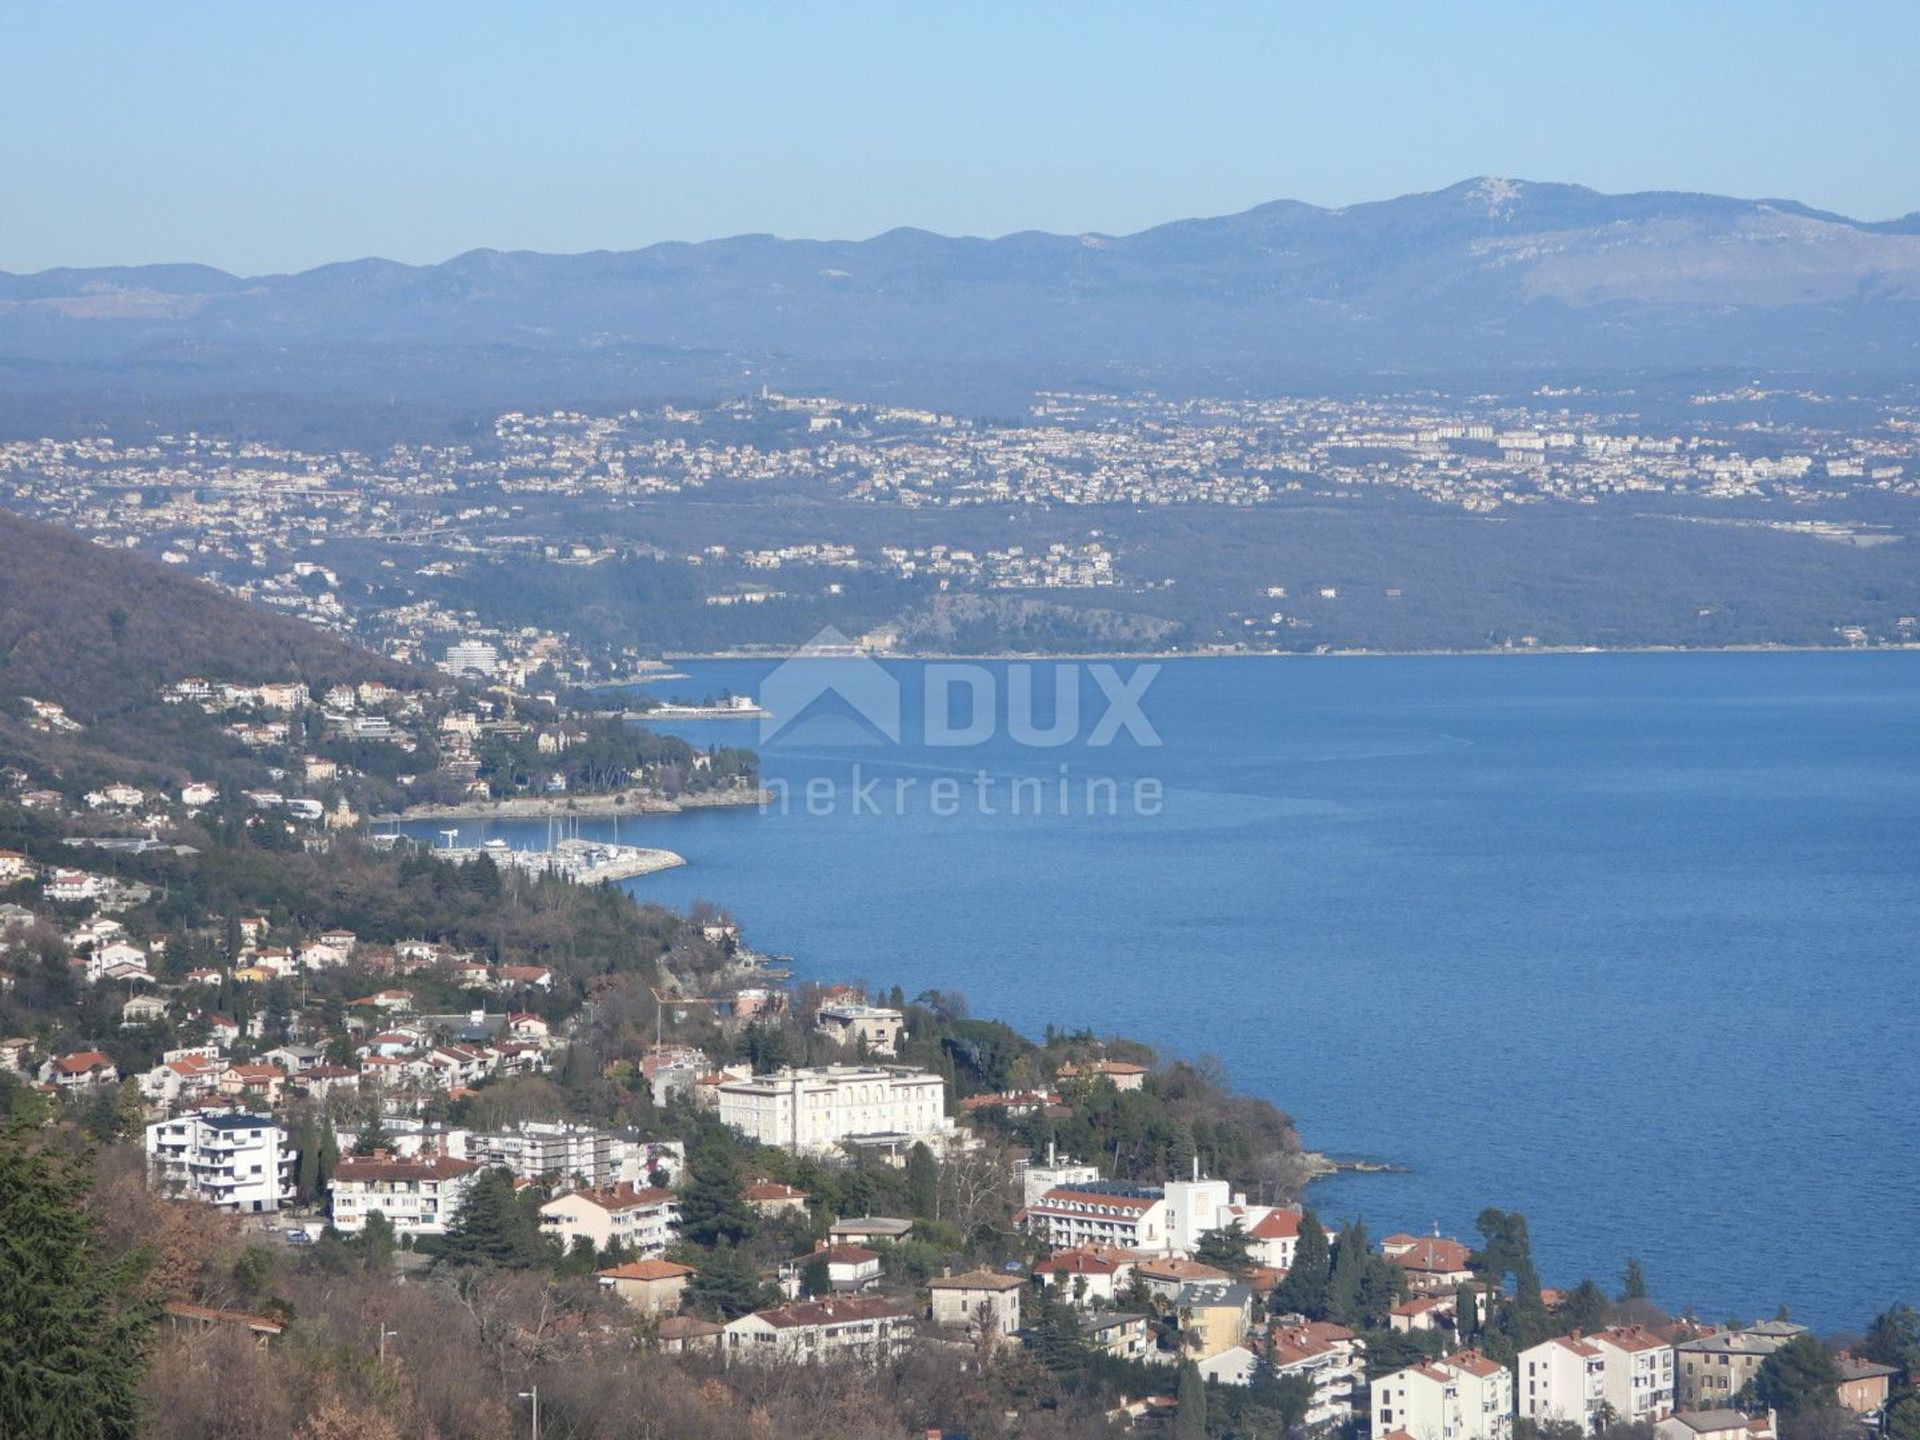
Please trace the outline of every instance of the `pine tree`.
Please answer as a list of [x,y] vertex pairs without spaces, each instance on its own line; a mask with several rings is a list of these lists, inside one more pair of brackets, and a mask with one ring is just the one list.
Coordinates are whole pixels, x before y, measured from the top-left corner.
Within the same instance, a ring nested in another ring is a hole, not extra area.
[[0,1315],[10,1318],[0,1325],[0,1435],[52,1440],[132,1440],[139,1430],[141,1382],[148,1341],[158,1317],[157,1306],[139,1294],[142,1266],[137,1258],[108,1258],[101,1255],[86,1157],[50,1148],[45,1138],[14,1125],[0,1139]]
[[506,1169],[491,1169],[478,1175],[446,1234],[440,1259],[446,1264],[527,1267],[544,1263],[550,1256],[532,1211],[515,1195],[512,1176]]
[[1586,1278],[1568,1295],[1562,1307],[1563,1319],[1576,1330],[1584,1333],[1593,1331],[1604,1326],[1608,1304],[1604,1291],[1590,1278]]
[[393,1139],[385,1127],[382,1114],[376,1105],[360,1128],[351,1151],[353,1156],[362,1158],[373,1155],[376,1151],[391,1151],[393,1144]]
[[685,1239],[697,1245],[736,1244],[753,1230],[753,1216],[742,1198],[738,1169],[731,1152],[712,1142],[694,1153],[689,1162],[689,1181],[681,1199],[681,1234]]
[[320,1139],[316,1181],[316,1195],[324,1193],[329,1189],[339,1160],[339,1150],[337,1137],[329,1118],[323,1125]]
[[696,1309],[725,1322],[760,1308],[769,1301],[768,1288],[743,1251],[736,1246],[729,1245],[710,1252],[698,1262],[695,1275],[687,1286],[687,1297]]
[[1835,1405],[1841,1376],[1833,1355],[1818,1339],[1809,1334],[1800,1334],[1768,1356],[1754,1377],[1755,1394],[1760,1403],[1789,1417]]

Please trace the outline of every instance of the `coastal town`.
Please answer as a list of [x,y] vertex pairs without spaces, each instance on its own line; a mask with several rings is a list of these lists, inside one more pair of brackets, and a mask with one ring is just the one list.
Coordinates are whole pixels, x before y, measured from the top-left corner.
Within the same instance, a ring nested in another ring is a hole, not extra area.
[[[1550,388],[1514,398],[1226,399],[1045,391],[1022,417],[996,420],[776,391],[697,407],[500,414],[484,438],[328,450],[195,433],[0,441],[0,498],[10,507],[147,556],[405,660],[437,661],[447,649],[484,644],[503,674],[589,682],[627,675],[646,653],[614,632],[584,634],[521,605],[529,580],[544,589],[593,584],[596,572],[638,564],[686,634],[744,646],[784,636],[779,615],[818,611],[879,649],[915,643],[921,611],[963,596],[994,606],[1023,599],[1151,617],[1127,643],[1166,642],[1177,619],[1186,645],[1301,648],[1343,639],[1359,596],[1352,564],[1278,565],[1236,573],[1217,597],[1195,580],[1222,552],[1211,530],[1221,512],[1352,514],[1389,527],[1419,513],[1506,520],[1570,512],[1672,526],[1689,543],[1764,536],[1858,549],[1897,545],[1920,482],[1920,411],[1894,400],[1861,410],[1843,397],[1749,386],[1690,395],[1656,423],[1610,399]],[[1843,612],[1820,629],[1827,644],[1912,643],[1914,617]],[[1367,576],[1365,591],[1411,613],[1440,602],[1409,560]],[[759,505],[777,496],[798,507],[798,532],[772,512],[742,535],[703,522],[715,506]],[[1137,517],[1191,512],[1200,526],[1192,542],[1146,541]]]
[[[206,773],[162,788],[47,762],[95,731],[59,700],[27,698],[18,718],[31,744],[0,792],[0,1088],[14,1139],[73,1132],[136,1162],[149,1202],[214,1226],[168,1275],[154,1383],[179,1389],[169,1368],[224,1364],[223,1336],[269,1352],[307,1344],[315,1284],[351,1274],[361,1345],[436,1365],[433,1333],[388,1330],[391,1295],[471,1296],[485,1273],[517,1278],[498,1362],[563,1415],[569,1380],[667,1363],[694,1382],[810,1370],[851,1377],[919,1366],[986,1388],[914,1433],[977,1434],[987,1412],[1016,1434],[1036,1407],[1072,1413],[1070,1433],[1371,1436],[1375,1440],[1807,1440],[1920,1432],[1920,1317],[1898,1306],[1849,1336],[1818,1336],[1786,1315],[1717,1322],[1661,1310],[1629,1257],[1593,1257],[1620,1285],[1536,1273],[1524,1217],[1488,1208],[1474,1237],[1325,1225],[1311,1204],[1320,1162],[1272,1107],[1227,1096],[1187,1064],[1120,1037],[1049,1032],[1039,1043],[971,1014],[957,996],[795,976],[755,950],[724,911],[665,912],[599,883],[630,856],[578,840],[534,854],[410,841],[370,831],[324,738],[339,734],[483,781],[471,758],[498,737],[564,757],[570,719],[507,720],[505,704],[429,677],[309,686],[227,675],[171,682],[150,703],[184,715],[224,749]],[[261,765],[279,789],[243,783]]]

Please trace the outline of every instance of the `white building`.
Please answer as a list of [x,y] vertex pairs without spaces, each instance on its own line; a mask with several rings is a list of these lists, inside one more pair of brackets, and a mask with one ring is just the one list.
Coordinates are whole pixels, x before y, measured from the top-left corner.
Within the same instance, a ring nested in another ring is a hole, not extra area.
[[728,1359],[783,1361],[846,1359],[882,1362],[910,1339],[914,1329],[912,1313],[898,1303],[878,1296],[845,1296],[826,1301],[789,1303],[743,1316],[725,1326],[724,1345]]
[[202,1200],[223,1209],[254,1213],[275,1212],[293,1199],[296,1155],[288,1145],[286,1134],[269,1118],[246,1114],[220,1113],[190,1115],[149,1125],[145,1136],[150,1184],[170,1194]]
[[1376,1379],[1372,1387],[1372,1434],[1382,1440],[1397,1433],[1415,1440],[1510,1440],[1513,1423],[1513,1376],[1506,1368],[1469,1349],[1442,1360],[1434,1360]]
[[667,1189],[619,1184],[602,1189],[577,1191],[556,1197],[539,1207],[541,1233],[557,1236],[563,1247],[570,1249],[576,1239],[585,1236],[599,1253],[613,1242],[645,1259],[661,1256],[678,1235],[678,1205],[676,1197]]
[[796,1151],[830,1152],[844,1141],[924,1141],[937,1151],[953,1133],[953,1125],[946,1112],[944,1080],[932,1072],[897,1066],[834,1065],[782,1071],[724,1083],[717,1087],[719,1118],[759,1143]]
[[1167,1202],[1160,1190],[1120,1182],[1092,1182],[1052,1188],[1035,1203],[1024,1208],[1026,1227],[1054,1250],[1093,1245],[1115,1246],[1132,1250],[1152,1251],[1168,1249],[1170,1230]]
[[372,1211],[382,1211],[398,1235],[443,1235],[456,1216],[481,1167],[472,1162],[439,1155],[405,1159],[379,1153],[371,1157],[344,1158],[338,1163],[331,1184],[331,1211],[335,1228],[344,1233],[359,1233]]
[[469,674],[492,678],[500,666],[496,646],[482,642],[469,640],[448,646],[442,668],[452,675]]
[[1675,1356],[1671,1343],[1640,1325],[1609,1328],[1584,1338],[1604,1353],[1604,1398],[1614,1417],[1622,1423],[1657,1423],[1673,1413],[1675,1401]]
[[1516,1402],[1519,1416],[1539,1424],[1554,1421],[1577,1424],[1590,1434],[1596,1430],[1596,1421],[1606,1400],[1605,1387],[1607,1352],[1577,1336],[1556,1337],[1519,1354]]

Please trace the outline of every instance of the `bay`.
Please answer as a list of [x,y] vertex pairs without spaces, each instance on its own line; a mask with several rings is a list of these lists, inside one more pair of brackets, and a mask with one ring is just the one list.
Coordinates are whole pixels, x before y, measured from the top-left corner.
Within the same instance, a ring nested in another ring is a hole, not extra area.
[[[800,976],[964,991],[974,1010],[1036,1034],[1048,1023],[1146,1039],[1168,1057],[1217,1056],[1238,1086],[1287,1109],[1311,1148],[1405,1163],[1411,1174],[1341,1176],[1314,1186],[1309,1200],[1328,1217],[1364,1216],[1373,1234],[1437,1228],[1467,1239],[1483,1205],[1524,1210],[1547,1285],[1617,1281],[1627,1255],[1642,1260],[1655,1300],[1709,1317],[1770,1315],[1780,1303],[1817,1328],[1859,1326],[1892,1299],[1920,1300],[1920,1125],[1913,1028],[1920,1009],[1920,654],[1761,653],[1181,660],[1141,681],[1135,662],[1113,662],[1117,681],[1147,686],[1138,707],[1158,743],[1087,744],[1104,696],[1082,665],[1077,739],[1054,749],[1022,744],[1008,730],[1009,664],[978,663],[998,702],[992,736],[972,747],[928,744],[925,661],[885,664],[902,697],[902,743],[852,744],[862,727],[846,714],[792,727],[762,748],[784,806],[621,821],[620,839],[675,848],[690,865],[628,883],[637,896],[677,906],[709,898],[736,914],[757,946],[793,955]],[[759,693],[773,661],[684,662],[677,694]],[[699,743],[761,744],[754,721],[667,726]],[[1034,667],[1040,724],[1066,672]],[[541,825],[465,828],[539,844]],[[939,778],[959,795],[951,814],[932,802]]]

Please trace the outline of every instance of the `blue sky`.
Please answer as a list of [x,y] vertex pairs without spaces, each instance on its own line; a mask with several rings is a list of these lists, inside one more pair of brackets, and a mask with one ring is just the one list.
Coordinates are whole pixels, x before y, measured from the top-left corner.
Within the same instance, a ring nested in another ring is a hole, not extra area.
[[723,3],[427,3],[9,0],[0,56],[0,269],[191,260],[257,273],[376,253],[418,263],[480,246],[571,251],[754,231],[857,237],[905,223],[948,232],[1117,231],[1289,197],[1332,206],[1438,187],[1477,173],[1570,180],[1609,190],[1675,188],[1786,197],[1870,219],[1920,210],[1920,121],[1911,62],[1920,51],[1920,5],[1912,1],[1468,0],[1124,4]]

